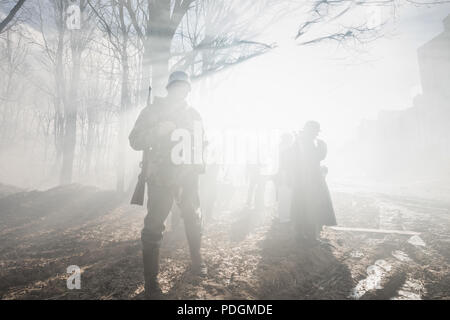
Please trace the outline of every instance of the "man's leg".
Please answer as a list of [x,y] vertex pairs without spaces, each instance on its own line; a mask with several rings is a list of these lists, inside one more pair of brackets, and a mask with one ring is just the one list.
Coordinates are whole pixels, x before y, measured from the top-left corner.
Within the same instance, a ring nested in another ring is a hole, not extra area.
[[200,207],[200,202],[198,192],[198,178],[193,178],[187,183],[185,183],[182,187],[181,195],[179,204],[183,219],[184,219],[185,231],[189,246],[192,263],[192,271],[197,274],[202,275],[206,275],[207,271],[206,267],[202,260],[201,251],[202,225],[202,217]]
[[145,280],[145,294],[147,298],[157,298],[162,294],[157,280],[157,276],[159,271],[159,254],[161,242],[165,228],[164,223],[169,213],[173,203],[173,193],[171,188],[163,186],[154,186],[150,185],[148,189],[148,213],[144,221],[144,226],[141,235],[143,250],[144,276]]

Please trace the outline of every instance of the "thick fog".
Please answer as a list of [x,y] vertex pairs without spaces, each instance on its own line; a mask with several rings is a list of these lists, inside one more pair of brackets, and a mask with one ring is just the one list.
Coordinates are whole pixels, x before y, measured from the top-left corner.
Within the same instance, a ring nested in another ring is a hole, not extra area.
[[[384,181],[390,183],[399,179],[404,182],[442,178],[442,172],[448,173],[448,132],[427,132],[431,138],[420,145],[418,136],[400,128],[401,113],[416,106],[423,95],[423,75],[419,72],[418,48],[444,31],[443,21],[449,11],[449,6],[430,7],[399,5],[393,13],[392,8],[385,9],[376,17],[386,23],[376,36],[367,41],[325,41],[306,46],[294,38],[301,16],[269,5],[268,10],[252,25],[253,31],[239,31],[257,42],[275,44],[262,54],[196,80],[190,103],[201,112],[210,135],[220,140],[226,135],[264,134],[273,138],[264,142],[268,149],[282,133],[299,131],[306,120],[318,120],[322,126],[322,136],[329,144],[330,180]],[[60,181],[64,136],[64,116],[55,90],[64,90],[69,96],[74,68],[70,46],[71,37],[68,31],[60,46],[67,46],[61,56],[63,80],[55,80],[55,63],[58,47],[58,33],[54,8],[45,2],[28,7],[14,27],[2,34],[2,103],[1,182],[25,188],[47,188],[57,185]],[[131,31],[128,47],[128,81],[129,100],[125,112],[121,111],[121,64],[114,42],[108,42],[107,28],[91,16],[81,41],[85,41],[81,54],[82,60],[77,96],[76,142],[72,182],[95,185],[105,188],[115,188],[118,174],[125,177],[125,189],[134,181],[140,156],[129,148],[123,138],[119,148],[119,137],[127,135],[134,120],[147,101],[145,86],[146,78],[139,44],[135,34]],[[433,144],[442,135],[442,146],[425,156],[426,144]],[[373,13],[365,9],[345,19],[350,20],[365,12],[367,20],[373,19]],[[120,148],[124,156],[125,172],[118,173]],[[240,13],[241,23],[247,23],[254,13]],[[426,112],[428,101],[424,101],[418,108]],[[423,130],[440,131],[438,124]],[[180,45],[175,38],[172,46],[176,52]],[[269,20],[275,12],[281,17],[276,21]],[[381,122],[393,120],[400,123],[388,125]],[[448,61],[442,61],[442,69],[448,68]],[[448,81],[444,72],[442,82]],[[449,110],[442,108],[443,116]],[[157,95],[165,94],[162,88]],[[404,148],[410,150],[406,157]],[[8,4],[3,2],[6,13]]]
[[307,0],[0,0],[0,299],[225,299],[450,299],[449,241],[450,225],[450,2],[435,0]]

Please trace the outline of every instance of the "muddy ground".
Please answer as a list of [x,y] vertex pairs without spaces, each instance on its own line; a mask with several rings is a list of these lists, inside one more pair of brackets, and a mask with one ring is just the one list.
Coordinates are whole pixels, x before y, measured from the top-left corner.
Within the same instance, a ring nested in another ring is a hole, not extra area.
[[[219,210],[214,220],[206,224],[203,251],[210,272],[207,278],[194,278],[189,271],[189,257],[182,226],[174,227],[166,233],[163,246],[160,280],[164,292],[170,299],[450,299],[450,204],[445,202],[367,192],[337,191],[332,194],[340,227],[375,229],[383,232],[326,229],[322,234],[322,244],[312,248],[292,240],[290,226],[278,223],[273,209],[267,208],[266,212],[254,212],[247,210]],[[0,186],[0,299],[142,299],[143,284],[140,235],[145,212],[143,208],[126,205],[127,199],[113,192],[77,185],[73,185],[44,191],[23,192],[18,189],[5,186]],[[67,290],[67,266],[81,266],[81,290]],[[392,230],[415,231],[418,235],[393,233]]]

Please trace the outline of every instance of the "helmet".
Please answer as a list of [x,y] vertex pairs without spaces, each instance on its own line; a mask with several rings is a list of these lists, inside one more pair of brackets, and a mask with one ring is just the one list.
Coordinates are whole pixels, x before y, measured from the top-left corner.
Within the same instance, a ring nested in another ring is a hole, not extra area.
[[176,71],[170,74],[167,87],[168,88],[173,84],[177,82],[181,82],[185,83],[190,86],[191,86],[191,82],[189,76],[186,72],[180,71]]
[[310,132],[319,133],[321,131],[320,124],[316,121],[307,121],[304,126],[304,131],[306,132]]

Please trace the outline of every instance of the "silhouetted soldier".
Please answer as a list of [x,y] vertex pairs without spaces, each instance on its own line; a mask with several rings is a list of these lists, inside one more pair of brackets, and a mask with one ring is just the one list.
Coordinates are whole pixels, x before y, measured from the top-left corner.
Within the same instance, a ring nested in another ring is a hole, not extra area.
[[291,218],[301,239],[310,242],[315,242],[323,226],[331,226],[336,225],[336,219],[328,187],[325,178],[326,172],[326,168],[321,166],[321,161],[325,159],[327,154],[327,147],[324,141],[317,139],[320,129],[320,124],[314,121],[309,121],[304,125],[304,130],[300,132],[293,147],[293,175],[294,179],[293,184],[292,207]]
[[262,174],[263,166],[261,162],[259,156],[260,154],[258,146],[257,155],[257,163],[249,163],[246,168],[247,178],[249,183],[247,195],[247,207],[256,211],[256,212],[260,212],[264,209],[265,199],[265,192],[267,177]]
[[[183,218],[192,261],[192,271],[199,275],[205,275],[207,271],[202,259],[200,251],[201,243],[201,227],[202,221],[198,191],[198,177],[204,170],[204,164],[175,164],[171,157],[172,151],[176,143],[172,141],[171,136],[175,129],[183,129],[188,131],[193,137],[195,125],[201,124],[201,118],[198,112],[188,106],[185,100],[191,89],[188,74],[178,71],[171,74],[167,88],[168,93],[167,97],[156,97],[153,103],[146,107],[141,113],[129,138],[131,147],[136,150],[144,150],[143,174],[148,187],[148,214],[145,219],[141,236],[143,248],[143,255],[145,286],[145,294],[147,298],[161,298],[161,290],[157,278],[159,270],[159,255],[161,242],[165,228],[165,223],[175,199],[180,209]],[[194,144],[193,148],[203,147]],[[201,125],[201,132],[203,140],[203,129]],[[191,150],[193,155],[195,150]]]
[[209,164],[206,168],[205,173],[200,181],[200,191],[202,202],[202,213],[204,217],[205,222],[210,222],[213,218],[213,216],[217,199],[218,187],[218,178],[221,167],[217,164]]
[[292,182],[292,171],[293,167],[292,154],[292,146],[294,142],[293,135],[286,133],[281,136],[281,140],[279,145],[278,164],[278,171],[274,178],[274,180],[276,187],[278,207],[278,215],[280,223],[286,223],[290,221],[291,215]]
[[258,164],[248,164],[246,170],[247,168],[247,176],[249,184],[247,195],[247,207],[253,209],[254,209],[258,212],[264,208],[264,198],[265,182],[265,177],[261,173],[262,165]]

